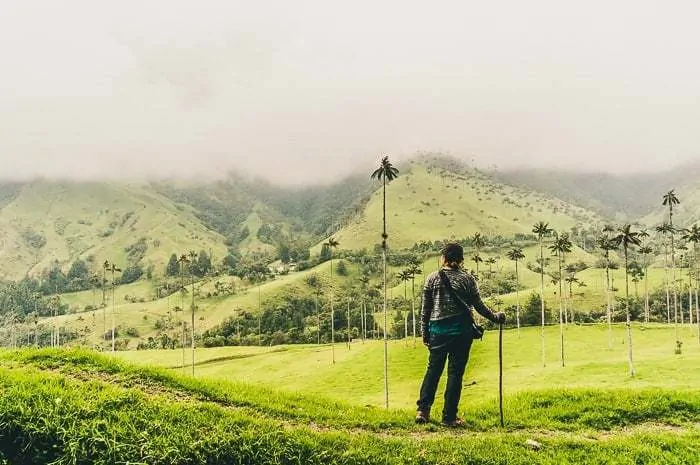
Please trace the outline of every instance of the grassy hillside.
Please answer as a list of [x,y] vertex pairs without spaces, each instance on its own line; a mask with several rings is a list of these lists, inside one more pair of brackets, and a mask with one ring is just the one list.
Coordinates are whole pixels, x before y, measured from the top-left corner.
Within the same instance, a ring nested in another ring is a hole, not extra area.
[[[260,464],[425,464],[480,463],[502,464],[645,463],[693,463],[700,452],[700,394],[695,388],[676,390],[668,380],[663,388],[631,389],[632,384],[590,389],[539,380],[536,372],[524,377],[510,360],[506,369],[505,428],[498,428],[498,408],[494,398],[493,361],[484,351],[475,352],[471,376],[478,376],[476,385],[466,387],[461,413],[468,422],[468,433],[443,429],[433,423],[426,426],[413,425],[410,401],[404,408],[388,410],[356,405],[364,390],[381,390],[380,377],[361,374],[380,360],[374,353],[365,363],[346,363],[335,366],[337,382],[324,381],[322,394],[282,391],[254,384],[194,378],[150,367],[138,367],[84,351],[27,350],[0,354],[0,456],[10,463],[106,464],[110,463],[197,464],[251,463]],[[592,364],[563,369],[552,367],[547,370],[562,373],[568,381],[596,374],[603,364],[596,359]],[[612,362],[613,379],[626,379],[624,363]],[[229,362],[232,372],[247,363],[260,363],[255,356]],[[414,399],[417,381],[415,368],[405,370],[413,385],[406,397]],[[402,349],[409,358],[425,358],[423,349]],[[364,383],[357,392],[349,393],[341,385],[343,379],[346,385]],[[308,376],[316,367],[296,365],[300,376]],[[487,396],[473,392],[483,384],[491,385]],[[684,355],[681,361],[691,368],[697,360]],[[521,349],[509,345],[506,354],[512,358]],[[534,439],[542,446],[536,451],[525,442]],[[315,380],[330,380],[324,369]],[[548,382],[546,389],[528,387]],[[640,377],[652,367],[640,367]],[[654,377],[663,379],[670,369]],[[402,350],[392,346],[392,354]],[[391,386],[397,382],[394,371]],[[391,393],[394,403],[399,394]]]
[[658,225],[665,221],[668,221],[668,207],[662,206],[662,196],[670,189],[675,188],[675,192],[681,204],[674,206],[674,226],[679,227],[688,227],[700,221],[700,184],[696,183],[697,176],[692,176],[684,183],[678,186],[673,185],[668,187],[666,190],[659,192],[654,205],[653,211],[640,219],[643,224],[654,225]]
[[[144,340],[150,336],[155,337],[159,331],[155,325],[158,320],[171,314],[175,321],[190,321],[189,310],[184,313],[175,311],[176,307],[189,309],[189,296],[174,295],[156,300],[153,282],[140,281],[134,284],[116,287],[114,306],[108,293],[106,310],[83,312],[86,305],[101,301],[101,294],[88,291],[63,295],[62,299],[70,306],[72,312],[57,319],[61,326],[85,332],[78,342],[90,345],[98,344],[104,329],[110,327],[112,310],[116,311],[117,325],[123,329],[135,328],[139,335],[136,339]],[[348,275],[330,277],[330,264],[326,262],[312,269],[281,276],[257,286],[232,277],[208,278],[196,283],[197,297],[196,327],[198,333],[218,325],[225,319],[246,312],[257,314],[259,307],[282,295],[311,293],[306,281],[312,274],[323,282],[321,312],[328,313],[326,300],[330,286],[340,289],[357,283],[358,271],[355,266],[348,266]],[[605,273],[603,269],[589,268],[576,275],[586,286],[573,285],[573,298],[567,304],[579,322],[580,315],[602,310],[605,306]],[[519,263],[520,302],[523,307],[532,293],[539,294],[540,276],[524,265],[535,262],[539,254],[539,246],[531,246],[524,249],[526,258]],[[389,291],[391,320],[395,311],[410,309],[410,304],[391,300],[411,294],[411,282],[403,284],[395,277],[402,267],[389,267]],[[558,284],[552,283],[550,275],[545,275],[545,301],[549,310],[548,322],[558,322]],[[421,289],[425,276],[437,268],[437,256],[428,256],[422,264],[423,273],[416,277],[416,308],[419,313]],[[502,294],[496,299],[485,291],[482,297],[496,310],[516,305],[516,293]],[[649,269],[649,289],[663,289],[665,273],[663,268],[654,267]],[[230,296],[206,297],[207,292],[214,292],[215,281],[230,282],[237,294]],[[493,269],[497,278],[515,272],[514,262],[500,257]],[[624,270],[619,269],[610,271],[618,297],[624,296]],[[596,257],[576,247],[568,260],[594,264]],[[630,294],[643,296],[645,283],[639,282],[636,287],[630,282]],[[488,281],[486,263],[480,267],[484,289]],[[624,310],[617,303],[615,317],[620,322]],[[556,261],[553,257],[547,269],[553,272],[556,268]],[[125,296],[135,297],[145,302],[127,302]],[[369,285],[374,286],[381,282],[376,276]],[[357,303],[352,303],[352,313],[358,312]],[[496,252],[483,252],[485,258]],[[569,289],[565,286],[565,296],[569,297]],[[467,267],[474,269],[473,263],[467,263]],[[512,322],[516,315],[509,315]],[[136,341],[128,346],[133,349]],[[383,320],[379,317],[380,328]]]
[[[413,162],[397,178],[387,186],[387,224],[390,246],[397,249],[412,246],[415,242],[465,238],[477,231],[489,236],[498,235],[508,237],[518,233],[530,234],[534,223],[541,220],[548,221],[554,229],[565,231],[578,224],[589,224],[601,221],[597,216],[581,208],[541,195],[501,184],[474,170],[461,174],[452,173],[424,163]],[[371,247],[381,242],[382,214],[382,190],[375,191],[361,215],[333,236],[340,242],[339,248],[354,250]]]
[[13,199],[0,210],[0,237],[2,241],[0,278],[17,279],[28,273],[37,274],[56,260],[64,266],[78,258],[92,260],[93,270],[98,271],[105,259],[125,267],[127,255],[125,248],[142,238],[146,239],[147,248],[143,261],[144,268],[152,264],[160,274],[172,252],[211,250],[220,258],[225,252],[222,236],[204,227],[188,207],[178,206],[168,199],[155,193],[148,186],[137,184],[81,183],[37,181],[24,185]]
[[[667,171],[641,174],[580,173],[555,171],[522,169],[496,172],[492,173],[495,178],[510,184],[542,192],[601,213],[610,218],[620,216],[619,220],[634,221],[656,210],[664,193],[671,189],[683,192],[696,189],[696,180],[700,171],[700,163],[691,163]],[[693,201],[696,211],[700,203]]]

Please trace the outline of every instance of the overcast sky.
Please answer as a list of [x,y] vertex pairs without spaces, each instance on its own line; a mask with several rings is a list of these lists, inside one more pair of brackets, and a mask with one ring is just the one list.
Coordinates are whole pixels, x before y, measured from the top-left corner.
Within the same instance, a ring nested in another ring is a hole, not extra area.
[[273,180],[296,183],[357,169],[369,172],[384,152],[400,162],[418,150],[447,151],[485,167],[494,164],[500,168],[527,165],[621,172],[629,167],[641,172],[700,158],[700,6],[694,1],[457,1],[453,2],[363,1],[120,0],[0,0],[0,159],[3,176],[119,176],[221,173],[231,168],[267,175]]

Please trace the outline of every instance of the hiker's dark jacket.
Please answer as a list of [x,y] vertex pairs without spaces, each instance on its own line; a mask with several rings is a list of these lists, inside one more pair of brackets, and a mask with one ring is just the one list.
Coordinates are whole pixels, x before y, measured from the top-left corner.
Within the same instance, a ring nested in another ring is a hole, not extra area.
[[455,269],[444,267],[443,271],[449,280],[453,290],[469,308],[467,309],[444,288],[438,272],[431,273],[426,279],[423,294],[423,302],[421,318],[421,325],[422,334],[426,334],[429,323],[459,316],[467,313],[469,322],[473,320],[472,309],[476,310],[479,314],[491,321],[496,323],[496,315],[485,305],[481,299],[476,281],[473,276],[460,269]]

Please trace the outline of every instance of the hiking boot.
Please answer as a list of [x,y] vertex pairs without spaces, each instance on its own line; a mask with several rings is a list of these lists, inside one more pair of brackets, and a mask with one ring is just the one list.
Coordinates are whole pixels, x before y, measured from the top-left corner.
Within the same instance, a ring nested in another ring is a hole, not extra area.
[[446,427],[451,428],[461,428],[465,426],[465,423],[463,419],[459,418],[455,418],[454,420],[449,421],[443,420],[441,424]]
[[430,410],[418,410],[416,415],[415,422],[418,424],[425,424],[429,422],[430,418]]

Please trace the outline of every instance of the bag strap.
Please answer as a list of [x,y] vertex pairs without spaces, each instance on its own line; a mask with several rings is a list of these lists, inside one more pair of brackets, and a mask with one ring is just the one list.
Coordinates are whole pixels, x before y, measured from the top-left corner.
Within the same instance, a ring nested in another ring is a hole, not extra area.
[[462,299],[454,290],[445,272],[441,269],[438,273],[442,283],[449,295],[459,302],[465,309],[469,317],[470,317],[473,322],[474,320],[470,305],[469,307]]

